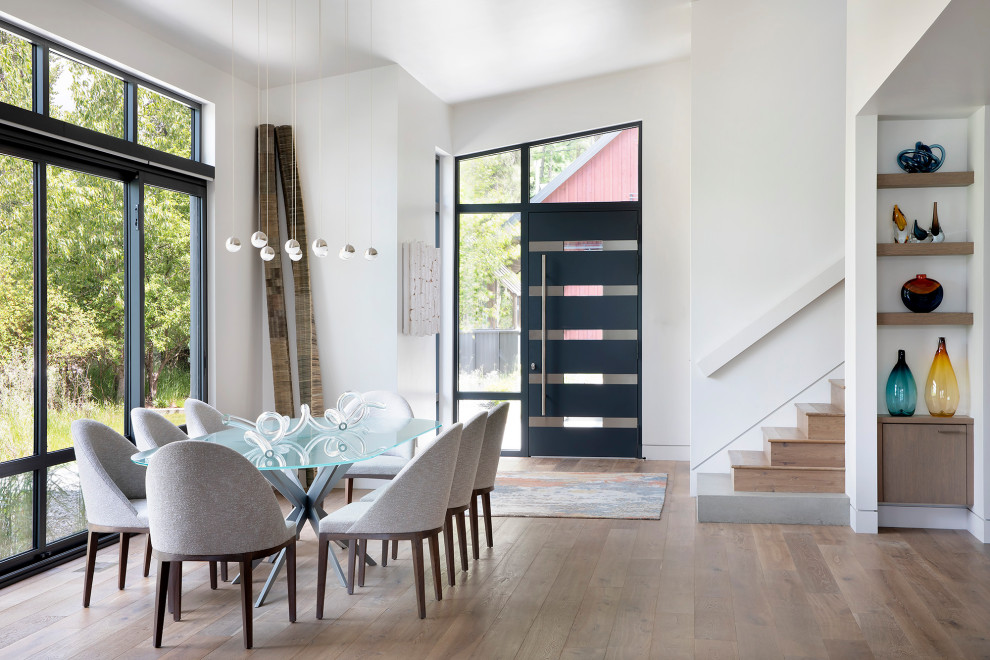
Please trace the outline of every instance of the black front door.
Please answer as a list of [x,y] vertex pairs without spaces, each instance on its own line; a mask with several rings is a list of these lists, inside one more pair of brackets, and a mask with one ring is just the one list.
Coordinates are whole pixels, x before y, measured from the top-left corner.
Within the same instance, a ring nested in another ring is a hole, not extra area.
[[641,458],[640,413],[640,212],[632,211],[544,211],[528,213],[528,243],[525,247],[530,285],[526,296],[529,375],[527,386],[529,455]]

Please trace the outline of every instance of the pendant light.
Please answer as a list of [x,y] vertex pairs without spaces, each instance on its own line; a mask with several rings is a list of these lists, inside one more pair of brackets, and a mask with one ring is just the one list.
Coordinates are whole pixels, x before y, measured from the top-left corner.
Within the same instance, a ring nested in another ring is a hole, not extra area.
[[[370,245],[364,253],[365,259],[371,261],[375,260],[379,252],[373,247],[374,237],[374,146],[374,68],[370,72],[369,95],[369,222],[369,239]],[[373,34],[374,0],[369,0],[369,52],[373,57]]]
[[[269,0],[266,0],[265,19],[265,60],[266,64],[265,87],[265,126],[270,125],[270,32],[269,28],[270,14],[270,7]],[[265,190],[269,191],[269,177],[271,152],[267,127],[265,133],[265,172],[266,180]],[[270,262],[276,257],[276,251],[272,246],[267,244],[268,237],[266,232],[265,239],[266,244],[261,249],[259,254],[263,261]],[[266,230],[269,229],[270,214],[266,212],[265,217]],[[259,21],[259,64],[260,62],[260,19]],[[259,132],[261,127],[260,116],[260,105],[259,108]],[[258,74],[260,78],[260,63]],[[260,193],[259,195],[259,206],[260,204]],[[260,10],[260,0],[259,1],[259,12]]]
[[[259,142],[260,147],[261,133],[261,79],[260,75],[261,61],[261,19],[260,0],[257,0],[256,7],[256,17],[258,24],[256,44],[257,50],[256,82],[257,94],[257,119]],[[262,203],[261,196],[259,193],[258,198],[258,214],[257,225],[258,229],[252,235],[250,239],[252,246],[259,249],[267,246],[268,242],[268,237],[266,232],[262,231],[261,225],[262,217]]]
[[[237,253],[241,248],[241,241],[234,235],[235,223],[235,186],[234,182],[236,177],[232,171],[231,190],[231,222],[232,234],[227,239],[225,245],[227,251],[231,253]],[[231,36],[230,41],[231,65],[231,113],[235,106],[234,58],[234,1],[231,0],[230,23]],[[235,139],[234,122],[231,120],[231,162],[236,164],[235,153]]]
[[[344,97],[345,153],[345,161],[349,160],[349,103],[349,79],[350,75],[348,39],[349,35],[349,0],[344,0],[344,49],[345,67],[344,82],[345,86]],[[345,244],[338,253],[339,258],[346,261],[352,258],[356,252],[354,246],[348,242],[348,217],[349,175],[349,168],[345,168],[344,215],[344,232]]]
[[[287,240],[284,246],[286,252],[292,261],[299,261],[302,257],[300,244],[296,239],[297,206],[296,201],[297,180],[298,173],[295,148],[296,140],[295,132],[297,128],[297,84],[296,51],[297,24],[296,17],[296,0],[292,0],[291,8],[292,54],[291,89],[292,96],[291,105],[292,123],[291,170],[293,179],[291,187],[292,193],[292,203],[291,208],[292,222],[291,231],[292,237]],[[290,229],[287,221],[287,234]]]
[[[324,156],[322,143],[323,109],[323,71],[322,40],[322,10],[323,0],[318,0],[318,88],[318,128],[319,180],[323,182],[323,164]],[[324,238],[318,237],[312,241],[312,251],[317,258],[326,258],[329,253],[329,246]],[[318,226],[322,228],[324,224],[325,194],[321,194]]]

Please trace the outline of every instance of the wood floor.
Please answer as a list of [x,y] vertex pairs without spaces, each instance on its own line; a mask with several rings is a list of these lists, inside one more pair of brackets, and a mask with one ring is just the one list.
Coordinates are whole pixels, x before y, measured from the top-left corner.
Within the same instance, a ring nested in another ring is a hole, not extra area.
[[[267,605],[255,611],[254,656],[278,658],[604,658],[785,658],[990,657],[990,551],[964,531],[895,530],[875,536],[855,535],[846,527],[698,524],[688,489],[688,464],[650,461],[503,459],[502,469],[669,472],[667,499],[661,521],[553,519],[495,519],[495,549],[484,548],[468,573],[457,573],[457,587],[445,588],[441,603],[427,590],[427,620],[417,619],[408,544],[387,568],[369,567],[365,586],[349,597],[335,581],[329,582],[325,621],[315,621],[316,538],[308,529],[299,543],[299,619],[288,624],[284,580],[280,578]],[[141,578],[142,542],[132,542],[126,591],[116,590],[116,545],[101,552],[91,608],[82,609],[82,559],[0,590],[0,657],[83,658],[223,658],[244,656],[237,586],[226,584],[211,592],[204,566],[186,565],[182,622],[166,620],[163,650],[151,648],[153,578]],[[340,505],[338,490],[327,501],[329,510]],[[257,570],[256,588],[260,588],[265,570]]]

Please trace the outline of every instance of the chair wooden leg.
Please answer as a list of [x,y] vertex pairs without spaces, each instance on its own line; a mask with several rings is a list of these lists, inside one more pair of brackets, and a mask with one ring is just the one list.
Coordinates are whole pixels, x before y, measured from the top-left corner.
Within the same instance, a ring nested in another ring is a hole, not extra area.
[[148,577],[150,573],[150,568],[152,556],[152,548],[150,532],[147,537],[145,552],[144,565],[144,571],[143,576]]
[[411,541],[412,546],[414,577],[417,597],[418,611],[420,619],[425,619],[425,595],[424,572],[424,561],[422,541],[422,536],[417,534]]
[[366,562],[367,539],[360,539],[357,541],[358,547],[358,586],[364,587]]
[[399,543],[398,540],[391,540],[391,559],[396,561],[397,557]]
[[215,590],[218,588],[217,575],[218,569],[217,562],[213,561],[209,561],[209,572],[210,586],[211,590]]
[[321,536],[319,539],[318,556],[317,592],[316,615],[316,619],[322,619],[323,615],[326,586],[327,569],[329,546],[329,540]]
[[440,567],[439,546],[439,534],[433,534],[428,537],[435,595],[437,601],[442,600],[442,583]]
[[97,551],[98,535],[95,531],[89,531],[87,537],[87,552],[84,583],[83,608],[88,608],[90,604]]
[[467,542],[465,526],[464,513],[459,511],[454,517],[456,522],[462,570],[467,571],[468,569],[468,561]]
[[286,549],[286,570],[289,613],[289,618],[290,622],[296,622],[296,568],[297,561],[296,552],[296,543],[292,542]]
[[119,533],[119,555],[118,578],[118,589],[123,590],[125,587],[126,573],[129,545],[129,540],[130,534],[126,532]]
[[355,568],[357,549],[357,540],[351,539],[348,544],[348,564],[347,587],[347,591],[350,596],[354,593],[354,584]]
[[179,621],[181,617],[181,590],[182,562],[170,562],[171,566],[171,578],[169,590],[169,594],[171,602],[171,610],[174,621]]
[[159,561],[156,576],[156,589],[153,632],[153,645],[156,649],[161,647],[167,596],[169,589],[169,582],[170,562]]
[[352,503],[353,495],[353,479],[345,477],[344,479],[345,491],[345,503],[348,504]]
[[486,492],[481,494],[482,501],[484,520],[485,529],[488,547],[493,547],[493,539],[492,520],[490,498],[490,492]]
[[381,564],[383,567],[387,566],[388,558],[388,550],[389,540],[382,540],[382,557]]
[[443,528],[444,540],[446,563],[448,575],[448,584],[455,587],[455,576],[453,546],[453,524],[449,513],[445,515],[445,520]]
[[473,559],[480,559],[479,536],[478,504],[476,495],[472,494],[469,507],[469,517]]
[[252,585],[252,577],[253,561],[240,561],[242,619],[244,644],[246,649],[251,649],[253,645],[253,608]]
[[227,561],[222,561],[224,562],[220,562],[220,577],[221,581],[225,582],[229,581],[228,568]]

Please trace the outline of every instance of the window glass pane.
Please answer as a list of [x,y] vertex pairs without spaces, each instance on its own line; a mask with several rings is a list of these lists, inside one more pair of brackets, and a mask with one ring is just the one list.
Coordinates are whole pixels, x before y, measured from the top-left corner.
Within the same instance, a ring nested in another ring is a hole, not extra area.
[[85,513],[79,477],[77,463],[74,461],[70,463],[49,467],[47,474],[47,491],[46,542],[51,543],[64,537],[86,530]]
[[462,214],[460,218],[459,269],[459,391],[520,392],[520,295],[521,291],[520,230],[519,214]]
[[638,201],[639,132],[637,127],[533,146],[530,150],[530,174],[529,189],[532,202],[587,202]]
[[138,143],[162,151],[186,158],[192,158],[192,135],[191,131],[192,109],[184,104],[150,90],[138,87]]
[[34,338],[33,313],[33,164],[29,161],[0,154],[0,283],[3,293],[0,297],[0,462],[34,454],[34,365],[33,342]]
[[190,318],[191,198],[186,194],[145,186],[145,375],[145,406],[157,409],[175,424],[184,424],[183,403],[190,394]]
[[124,419],[124,314],[123,183],[71,170],[48,166],[48,271],[47,276],[48,366],[48,450],[53,451],[72,446],[70,425],[73,420],[84,417],[94,419],[122,432]]
[[49,99],[51,117],[116,137],[124,138],[124,81],[109,73],[51,51],[50,56],[50,76]]
[[521,203],[521,151],[515,150],[475,158],[458,161],[459,173],[459,202],[467,204]]
[[[503,437],[502,451],[521,451],[521,401],[514,400],[509,402],[509,413]],[[503,401],[493,400],[489,401],[460,399],[458,403],[458,422],[466,421],[479,412],[490,410]]]
[[28,110],[32,109],[32,45],[27,41],[14,34],[0,30],[0,101]]
[[33,473],[28,472],[0,479],[0,560],[29,550],[33,547],[32,532],[32,497]]

